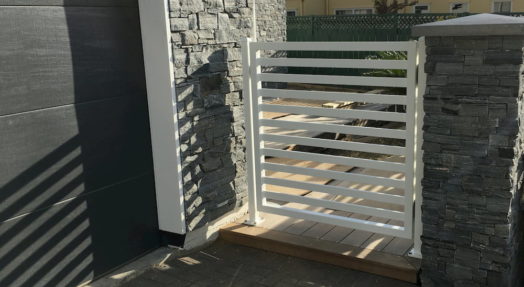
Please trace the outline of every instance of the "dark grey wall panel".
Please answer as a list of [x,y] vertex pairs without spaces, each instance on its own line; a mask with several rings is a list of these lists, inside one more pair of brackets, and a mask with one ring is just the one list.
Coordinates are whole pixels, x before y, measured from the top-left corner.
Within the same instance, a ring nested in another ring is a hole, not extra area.
[[9,116],[0,117],[0,186],[0,222],[18,215],[51,205],[59,201],[76,196],[83,192],[95,190],[130,177],[152,171],[151,150],[145,99],[119,97],[112,99],[41,110]]
[[156,211],[147,208],[155,202],[154,194],[147,192],[153,181],[153,176],[147,175],[124,182],[102,191],[62,203],[49,209],[33,213],[8,222],[0,223],[0,286],[73,286],[102,274],[108,270],[128,261],[158,245],[157,226],[150,224],[156,220]]
[[98,7],[94,8],[78,7],[0,7],[0,59],[0,84],[1,88],[0,99],[0,115],[4,115],[43,108],[120,96],[141,96],[145,94],[144,75],[138,9],[130,8]]
[[144,72],[138,11],[136,7],[102,7],[136,5],[136,1],[44,1],[37,3],[25,0],[26,4],[54,6],[1,6],[13,1],[0,0],[0,114],[0,286],[73,286],[83,281],[97,277],[158,246],[159,240]]

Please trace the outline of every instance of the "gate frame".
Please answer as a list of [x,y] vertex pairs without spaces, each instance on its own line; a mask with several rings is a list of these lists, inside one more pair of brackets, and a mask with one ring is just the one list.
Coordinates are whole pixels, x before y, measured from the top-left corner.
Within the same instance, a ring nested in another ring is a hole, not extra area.
[[[411,232],[414,243],[413,249],[409,253],[409,257],[422,258],[420,237],[422,233],[421,210],[421,182],[423,174],[422,149],[423,137],[422,127],[423,123],[423,97],[426,85],[426,75],[424,71],[424,66],[426,58],[424,38],[420,38],[415,44],[415,50],[408,50],[408,62],[410,54],[415,54],[415,60],[408,63],[406,79],[416,79],[408,82],[406,96],[411,96],[414,102],[406,107],[411,107],[413,116],[407,117],[406,127],[412,127],[411,131],[407,131],[407,135],[405,148],[412,151],[405,154],[405,162],[412,161],[410,176],[406,175],[405,183],[412,182],[406,185],[406,190],[411,187],[413,198],[412,204],[407,203],[403,206],[408,209],[405,215],[411,214]],[[246,137],[246,148],[248,183],[248,193],[249,217],[244,224],[251,225],[256,225],[263,220],[259,215],[259,207],[263,204],[258,197],[260,193],[262,172],[261,166],[261,160],[260,149],[255,148],[255,144],[260,143],[259,132],[260,126],[256,124],[259,120],[259,114],[258,106],[261,102],[261,97],[255,97],[259,101],[254,104],[253,97],[261,86],[261,81],[256,77],[260,72],[260,65],[253,65],[261,52],[252,53],[251,48],[252,41],[249,37],[242,41],[243,79],[243,93],[245,115]],[[411,201],[407,195],[405,199]],[[409,109],[405,113],[410,114]]]
[[418,69],[415,102],[415,130],[414,128],[415,150],[414,195],[414,210],[413,237],[414,245],[413,249],[409,252],[409,256],[417,258],[422,258],[421,247],[422,243],[421,238],[423,230],[422,217],[422,180],[424,173],[423,150],[422,151],[423,139],[424,107],[424,96],[426,88],[427,75],[424,70],[426,59],[426,50],[425,39],[424,37],[420,37],[417,42],[417,69]]

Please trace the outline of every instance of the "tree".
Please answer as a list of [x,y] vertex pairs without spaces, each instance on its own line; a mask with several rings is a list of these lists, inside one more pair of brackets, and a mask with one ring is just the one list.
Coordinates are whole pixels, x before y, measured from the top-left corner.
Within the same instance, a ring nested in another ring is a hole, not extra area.
[[412,6],[418,3],[418,1],[412,1],[404,0],[404,3],[399,3],[398,0],[374,0],[374,4],[376,13],[379,14],[385,14],[398,13],[398,11],[410,6]]

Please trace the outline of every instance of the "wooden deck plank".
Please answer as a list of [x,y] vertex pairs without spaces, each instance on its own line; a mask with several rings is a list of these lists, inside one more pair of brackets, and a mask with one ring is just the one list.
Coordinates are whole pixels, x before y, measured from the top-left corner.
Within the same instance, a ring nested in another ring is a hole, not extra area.
[[[396,237],[392,236],[384,235],[376,233],[374,233],[370,238],[363,243],[360,247],[368,249],[372,249],[374,250],[381,251]],[[390,220],[385,223],[391,223],[391,220]]]
[[[382,251],[398,255],[405,255],[410,251],[413,246],[413,240],[411,239],[407,239],[394,237],[382,250]],[[390,220],[389,223],[390,224],[394,225],[403,226],[403,222],[402,221],[394,220]]]
[[[317,223],[313,221],[301,220],[303,221],[298,221],[286,228],[285,232],[298,235],[304,233],[309,229]],[[330,200],[335,198],[335,196],[319,192],[311,192],[303,196],[313,198]],[[328,213],[332,213],[332,211],[324,208],[318,207],[308,207],[303,209],[313,210],[319,212]],[[286,204],[286,206],[292,206],[292,204]]]
[[[359,230],[355,230],[352,232],[346,237],[342,240],[341,239],[341,243],[347,244],[355,246],[360,246],[375,233],[367,231]],[[377,222],[386,223],[388,219],[385,219],[354,214],[352,217],[364,220],[369,220]]]
[[[341,171],[345,172],[354,168],[352,166],[348,166],[338,165],[326,163],[321,163],[310,161],[306,161],[282,158],[266,158],[266,162],[272,163],[283,164],[300,167],[304,167],[313,168],[324,170]],[[280,172],[266,171],[266,176],[297,181],[304,182],[319,184],[323,185],[329,183],[332,179],[315,177],[305,175],[297,174],[291,174]],[[266,185],[267,190],[277,192],[294,195],[304,195],[309,193],[311,191],[305,190],[292,188],[272,185]]]
[[[334,228],[333,228],[321,237],[320,239],[328,241],[337,242],[341,241],[343,239],[350,233],[354,230],[349,228],[338,226],[334,226]],[[349,217],[353,214],[352,213],[341,211],[334,211],[332,214],[342,216]]]
[[260,213],[260,217],[262,217],[263,221],[257,225],[263,228],[274,230],[284,230],[291,225],[298,221],[298,219],[272,214],[266,213]]
[[[361,190],[379,193],[391,194],[396,195],[403,195],[404,191],[398,188],[382,186],[378,185],[364,184],[354,182],[344,181],[332,181],[328,183],[330,185],[348,188]],[[352,203],[371,207],[387,209],[399,211],[403,211],[403,206],[395,204],[380,202],[358,198],[359,197],[343,197],[339,201],[348,203]],[[352,170],[352,173],[357,174],[375,176],[379,176],[377,172],[371,172],[367,169],[356,168]],[[404,177],[399,177],[398,174],[389,172],[389,177],[384,173],[380,173],[382,177],[395,178],[401,179]]]
[[389,244],[381,251],[397,255],[403,255],[407,253],[412,247],[413,245],[413,241],[409,239],[399,238],[397,237],[390,241]]
[[304,236],[295,235],[279,231],[269,230],[258,227],[252,227],[236,224],[232,224],[225,227],[220,230],[220,237],[225,240],[238,244],[249,246],[274,252],[284,254],[358,270],[414,283],[417,282],[418,267],[404,257],[381,252],[318,239],[309,238]]
[[285,231],[285,232],[298,235],[302,234],[316,224],[315,223],[314,221],[308,221],[304,220],[299,222],[298,222],[288,227]]
[[300,235],[304,236],[319,239],[325,235],[335,227],[335,225],[326,224],[322,223],[315,223],[314,225],[303,233]]
[[276,119],[284,117],[290,115],[289,113],[272,112],[268,112],[264,111],[263,113],[262,111],[262,118],[265,119]]

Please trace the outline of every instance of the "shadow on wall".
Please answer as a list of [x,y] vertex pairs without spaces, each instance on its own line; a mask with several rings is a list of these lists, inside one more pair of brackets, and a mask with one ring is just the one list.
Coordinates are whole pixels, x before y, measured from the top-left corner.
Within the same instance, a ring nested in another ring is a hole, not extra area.
[[[231,82],[227,72],[228,64],[225,59],[226,48],[222,48],[211,53],[207,60],[191,73],[186,82],[176,87],[179,107],[179,120],[182,157],[182,167],[186,212],[186,218],[189,230],[194,230],[238,207],[242,204],[245,188],[245,179],[237,176],[244,173],[245,163],[243,136],[243,121],[242,114],[234,111],[241,111],[241,106],[235,108],[229,94]],[[237,105],[241,99],[237,99]]]
[[0,49],[3,63],[0,67],[2,90],[0,97],[0,218],[0,286],[73,286],[99,276],[159,246],[150,140],[138,11],[136,7],[0,7],[0,26],[4,37]]
[[[194,71],[188,75],[187,81],[176,86],[179,108],[179,119],[186,214],[188,229],[193,230],[202,226],[240,207],[246,203],[247,189],[245,147],[245,136],[241,86],[242,79],[241,74],[231,76],[231,68],[227,62],[229,50],[225,48],[219,48],[200,61],[198,68],[188,69]],[[264,67],[264,73],[287,73],[287,67]],[[273,88],[286,88],[286,83],[264,83],[264,87]],[[268,57],[286,57],[287,53],[282,51],[264,54]]]

